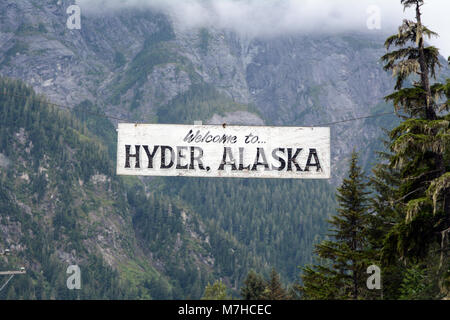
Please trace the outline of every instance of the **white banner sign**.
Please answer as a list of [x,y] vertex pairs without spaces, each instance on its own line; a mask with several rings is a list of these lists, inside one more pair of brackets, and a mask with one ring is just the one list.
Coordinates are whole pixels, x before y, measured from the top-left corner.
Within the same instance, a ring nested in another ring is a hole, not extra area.
[[229,177],[250,178],[281,178],[326,179],[330,178],[330,128],[295,127],[233,126],[203,125],[126,124],[120,123],[118,129],[117,175],[165,176]]

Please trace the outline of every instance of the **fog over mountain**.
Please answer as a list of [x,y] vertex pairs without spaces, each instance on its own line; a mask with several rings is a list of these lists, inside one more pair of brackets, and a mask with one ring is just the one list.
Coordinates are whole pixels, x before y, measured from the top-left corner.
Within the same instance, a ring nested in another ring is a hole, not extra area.
[[[249,36],[276,36],[289,33],[320,32],[338,32],[355,30],[360,31],[370,31],[367,25],[373,23],[379,15],[379,27],[386,32],[393,32],[400,23],[404,15],[402,7],[398,1],[386,0],[253,0],[119,0],[77,0],[76,2],[88,13],[129,8],[150,8],[160,10],[171,15],[180,26],[186,28],[213,27],[227,29]],[[450,2],[443,0],[435,0],[431,3],[426,3],[424,10],[424,20],[427,25],[442,36],[430,42],[441,49],[444,56],[450,55],[450,35],[445,34],[450,28],[450,20],[443,12],[450,12]],[[408,10],[407,15],[414,16],[414,10]]]

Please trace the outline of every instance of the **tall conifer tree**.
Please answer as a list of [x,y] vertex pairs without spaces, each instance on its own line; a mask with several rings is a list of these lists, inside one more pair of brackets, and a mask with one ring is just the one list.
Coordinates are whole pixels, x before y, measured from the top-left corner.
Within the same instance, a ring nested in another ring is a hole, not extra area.
[[241,295],[244,300],[260,300],[262,299],[262,295],[266,287],[266,285],[264,279],[261,275],[256,273],[256,272],[252,270],[248,273],[247,277],[244,282],[244,286],[241,289]]
[[[396,79],[395,92],[387,96],[385,100],[393,102],[396,111],[403,118],[403,122],[389,133],[388,152],[385,157],[386,163],[375,169],[375,189],[385,195],[374,200],[375,220],[377,225],[374,229],[382,230],[387,235],[381,238],[382,259],[385,271],[401,262],[404,268],[415,268],[419,262],[426,268],[438,259],[438,274],[444,274],[448,268],[448,238],[450,231],[450,159],[449,155],[450,137],[450,116],[445,112],[449,110],[449,98],[450,79],[445,84],[435,83],[437,67],[441,67],[438,49],[425,43],[426,39],[438,35],[422,24],[422,8],[424,0],[400,0],[405,9],[412,7],[415,11],[415,20],[404,20],[397,33],[387,39],[385,45],[387,50],[395,48],[381,58],[385,63],[385,70],[391,71]],[[438,280],[444,293],[443,280]],[[393,180],[391,173],[397,178]]]
[[307,299],[357,299],[365,297],[367,291],[365,284],[367,278],[366,269],[370,264],[371,254],[368,245],[367,225],[369,220],[367,183],[364,175],[358,164],[358,154],[353,151],[348,177],[344,179],[342,185],[338,189],[337,198],[339,205],[338,214],[329,221],[333,228],[330,235],[331,240],[326,240],[317,246],[315,251],[323,263],[303,268],[302,285],[296,286],[301,296]]
[[280,276],[279,275],[273,267],[270,276],[270,278],[266,281],[266,285],[261,297],[262,300],[286,300],[289,298],[286,290],[283,286],[280,280]]

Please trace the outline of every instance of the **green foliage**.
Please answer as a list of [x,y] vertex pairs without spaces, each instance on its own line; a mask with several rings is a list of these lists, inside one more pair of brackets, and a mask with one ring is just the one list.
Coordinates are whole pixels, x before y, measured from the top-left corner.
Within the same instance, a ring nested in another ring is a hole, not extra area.
[[225,284],[220,280],[216,280],[213,284],[208,284],[205,289],[204,296],[203,294],[202,300],[230,300],[231,298],[227,293],[227,288]]
[[266,287],[264,278],[253,270],[250,270],[244,282],[244,284],[241,288],[241,297],[245,300],[261,300],[263,294]]
[[[96,172],[106,174],[111,174],[109,160],[103,152],[104,148],[98,141],[87,137],[83,126],[65,113],[44,104],[41,99],[36,99],[35,94],[21,83],[8,80],[0,79],[0,91],[8,94],[0,96],[0,111],[2,115],[0,123],[4,134],[0,149],[7,156],[14,159],[19,156],[19,150],[15,146],[12,136],[24,128],[23,134],[27,134],[33,147],[32,159],[36,167],[40,165],[44,154],[54,154],[53,160],[57,161],[68,158],[68,152],[66,145],[77,152],[77,156],[83,159],[73,168],[69,162],[62,162],[61,172],[62,178],[71,180],[78,176],[86,180]],[[74,175],[70,177],[68,173],[74,171]],[[21,94],[15,97],[14,94]],[[28,96],[28,98],[21,97]]]
[[273,267],[267,280],[263,278],[263,276],[257,273],[253,270],[250,270],[244,282],[244,286],[241,287],[241,297],[245,300],[286,300],[292,298],[291,293],[285,288],[280,279],[280,276]]
[[[194,256],[198,254],[206,254],[210,248],[202,241],[192,241],[191,235],[186,229],[185,223],[188,215],[192,222],[192,232],[202,233],[198,226],[198,221],[194,213],[183,208],[169,198],[162,195],[146,194],[141,186],[134,186],[127,192],[127,198],[130,206],[134,212],[133,219],[133,226],[139,241],[144,248],[152,253],[153,257],[166,263],[165,273],[171,280],[170,286],[165,288],[166,294],[165,298],[200,298],[201,294],[200,288],[204,288],[207,281],[211,279],[204,267],[199,270],[196,269]],[[162,298],[160,294],[155,298]]]
[[182,213],[180,208],[172,204],[170,200],[160,197],[155,197],[151,194],[148,198],[142,190],[131,189],[128,193],[127,197],[130,204],[135,209],[135,213],[133,217],[133,223],[136,231],[142,240],[146,242],[146,247],[156,254],[156,258],[167,258],[171,248],[173,248],[177,239],[177,234],[183,233]]
[[[421,23],[421,7],[423,1],[412,1],[403,0],[405,7],[416,7],[416,21],[405,20],[399,29],[399,33],[386,39],[386,48],[395,47],[395,51],[387,53],[382,59],[386,62],[385,69],[392,70],[397,80],[394,93],[387,96],[386,100],[393,102],[397,111],[404,111],[403,121],[388,134],[388,153],[383,154],[382,161],[375,169],[372,184],[377,194],[372,203],[375,212],[371,222],[371,243],[378,250],[380,262],[383,267],[384,281],[387,285],[384,290],[388,299],[397,298],[410,299],[427,298],[432,299],[441,297],[447,290],[444,284],[445,273],[449,266],[448,245],[444,240],[450,227],[450,185],[448,177],[450,166],[449,148],[450,144],[450,119],[448,115],[440,115],[439,111],[446,110],[449,92],[446,84],[437,83],[430,85],[431,79],[436,79],[436,68],[440,67],[438,50],[433,47],[425,47],[424,38],[437,35]],[[403,87],[410,77],[421,80],[414,82],[411,87]],[[439,259],[436,252],[440,252]]]
[[365,289],[366,269],[371,263],[373,256],[369,246],[369,233],[367,228],[370,217],[368,211],[368,196],[366,179],[357,162],[357,153],[353,152],[348,177],[344,179],[342,185],[338,189],[337,198],[339,206],[337,210],[338,214],[332,217],[329,221],[332,227],[330,236],[332,240],[326,240],[316,246],[316,253],[323,263],[303,268],[302,280],[303,284],[295,287],[302,297],[309,299],[359,299],[368,295]]
[[[0,100],[1,126],[0,153],[6,155],[11,163],[7,168],[0,171],[0,214],[2,227],[10,228],[12,223],[20,223],[20,239],[14,240],[26,248],[17,258],[16,264],[5,264],[0,260],[0,269],[17,267],[19,262],[27,267],[27,280],[12,281],[7,292],[2,293],[1,298],[52,299],[116,299],[139,298],[173,298],[170,285],[165,278],[155,274],[134,285],[142,286],[143,290],[134,290],[126,276],[121,283],[118,271],[105,264],[92,247],[85,243],[92,240],[91,229],[95,231],[95,225],[89,225],[89,215],[95,210],[97,218],[102,218],[100,213],[104,211],[123,219],[130,211],[125,197],[117,192],[120,188],[120,181],[112,177],[113,167],[105,143],[111,152],[115,142],[115,130],[96,106],[86,101],[75,108],[78,119],[48,105],[31,90],[18,81],[0,79]],[[74,253],[82,272],[82,290],[69,292],[66,287],[65,265],[55,255],[60,250]],[[90,180],[94,174],[102,174],[109,178],[105,186],[93,185]],[[15,203],[18,199],[31,211],[31,215],[19,210]],[[50,212],[42,212],[42,206],[54,204]],[[21,183],[21,174],[27,176],[31,183]],[[95,136],[89,129],[100,135]]]
[[[65,112],[52,108],[21,82],[0,78],[0,129],[1,127],[0,152],[9,158],[11,163],[9,167],[0,171],[0,222],[7,230],[18,223],[20,227],[20,238],[14,239],[26,249],[14,254],[14,260],[0,260],[0,268],[16,268],[19,264],[27,267],[27,276],[18,277],[8,286],[8,290],[0,292],[0,299],[107,299],[127,297],[127,290],[120,285],[117,273],[94,254],[87,251],[83,243],[86,238],[85,230],[81,222],[84,217],[83,212],[79,205],[77,189],[80,180],[88,183],[93,174],[111,175],[111,164],[106,151],[95,136],[90,136],[84,125]],[[55,256],[58,249],[77,253],[79,266],[82,270],[82,289],[78,291],[67,291],[65,265]],[[51,197],[56,205],[53,216],[46,216],[42,211],[42,204],[48,202]],[[30,213],[18,208],[17,201],[29,209]],[[110,189],[117,189],[117,183],[111,182]],[[5,243],[6,239],[0,233],[0,243]],[[20,180],[21,175],[26,176],[29,182]],[[89,202],[89,196],[84,201]],[[116,201],[121,202],[120,197]]]
[[216,258],[216,266],[222,275],[237,277],[241,284],[245,275],[253,268],[259,272],[271,271],[262,269],[263,261],[271,266],[275,266],[286,279],[293,280],[299,264],[305,264],[311,262],[312,247],[325,234],[326,220],[332,215],[335,205],[332,188],[327,182],[319,181],[278,180],[262,179],[255,180],[241,179],[208,179],[175,177],[175,178],[154,179],[152,188],[172,197],[178,197],[198,214],[205,223],[211,236],[210,240],[212,252]]
[[274,268],[273,268],[271,272],[270,277],[268,281],[266,281],[265,289],[261,295],[261,299],[266,300],[286,300],[288,299],[288,295],[287,291],[283,286],[280,280],[280,276],[279,275]]
[[[390,165],[399,170],[400,185],[399,192],[403,205],[402,211],[405,219],[390,230],[387,241],[391,248],[397,247],[398,253],[402,259],[411,258],[423,258],[427,254],[429,246],[440,240],[434,234],[450,227],[450,206],[448,196],[450,192],[450,186],[445,178],[450,166],[450,160],[448,154],[450,143],[450,116],[437,116],[436,110],[440,109],[438,102],[439,97],[446,94],[446,90],[439,84],[430,87],[430,78],[436,78],[435,70],[440,64],[438,51],[431,47],[424,47],[424,36],[429,36],[437,35],[422,25],[420,18],[420,7],[418,2],[403,1],[405,7],[416,6],[417,14],[415,22],[405,20],[403,24],[399,29],[399,34],[388,38],[386,42],[386,47],[395,46],[399,47],[396,51],[390,52],[382,58],[386,63],[385,70],[392,70],[397,79],[396,92],[386,97],[387,100],[392,100],[397,109],[401,109],[408,114],[410,118],[403,122],[396,128],[390,132],[390,142],[389,149],[392,154],[389,158]],[[404,80],[413,75],[420,75],[420,82],[415,82],[413,88],[403,88]],[[409,43],[414,43],[414,46],[405,47]],[[385,250],[386,254],[391,251]]]
[[88,131],[93,134],[100,138],[103,144],[108,148],[109,158],[113,160],[116,156],[117,150],[117,136],[116,131],[113,125],[106,116],[106,114],[97,106],[87,100],[74,107],[73,112],[74,116],[81,121]]
[[400,290],[400,294],[399,299],[404,300],[411,300],[422,299],[424,298],[423,293],[426,289],[425,278],[423,269],[421,270],[418,266],[414,266],[404,271],[404,277],[401,284]]
[[192,84],[188,91],[181,94],[174,98],[168,105],[160,106],[157,111],[158,121],[160,123],[192,123],[197,120],[205,120],[209,119],[215,114],[224,115],[227,113],[240,110],[241,111],[249,111],[254,113],[256,112],[252,107],[236,103],[221,93],[211,85],[204,83],[199,84]]

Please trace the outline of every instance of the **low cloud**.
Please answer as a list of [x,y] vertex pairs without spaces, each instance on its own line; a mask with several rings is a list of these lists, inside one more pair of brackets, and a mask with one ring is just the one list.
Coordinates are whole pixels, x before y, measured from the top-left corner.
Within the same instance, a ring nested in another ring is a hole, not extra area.
[[[376,13],[373,8],[379,9],[379,18],[381,31],[393,32],[405,16],[410,18],[415,13],[411,9],[404,12],[399,0],[252,0],[78,0],[77,2],[85,12],[101,12],[133,8],[142,9],[146,8],[163,12],[171,16],[180,28],[190,28],[211,27],[233,31],[239,34],[256,37],[276,36],[286,34],[319,32],[368,31],[367,20]],[[450,36],[444,33],[450,33],[450,21],[446,13],[450,11],[450,0],[428,0],[424,8],[424,22],[441,34],[441,38],[431,42],[443,50],[444,54],[450,55]]]

